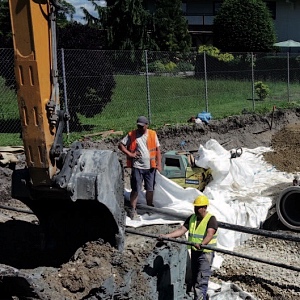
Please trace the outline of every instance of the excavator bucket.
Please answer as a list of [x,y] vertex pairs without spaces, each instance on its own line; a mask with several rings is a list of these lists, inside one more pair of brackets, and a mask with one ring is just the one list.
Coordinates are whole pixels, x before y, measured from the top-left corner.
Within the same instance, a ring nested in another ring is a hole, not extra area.
[[13,174],[12,189],[12,196],[22,201],[34,212],[45,232],[45,247],[50,250],[56,249],[65,253],[67,259],[77,247],[90,240],[101,239],[122,251],[124,243],[125,216],[124,201],[123,169],[115,152],[107,150],[83,149],[80,143],[75,143],[63,156],[62,169],[53,179],[52,185],[48,187],[41,187],[31,186],[27,169],[16,169]]

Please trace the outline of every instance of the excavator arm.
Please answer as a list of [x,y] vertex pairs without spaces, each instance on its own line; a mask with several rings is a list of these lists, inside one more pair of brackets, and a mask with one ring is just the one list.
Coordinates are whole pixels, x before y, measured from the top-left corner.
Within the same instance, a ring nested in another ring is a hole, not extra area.
[[17,85],[17,94],[27,168],[14,170],[12,180],[12,196],[24,202],[37,216],[45,232],[47,248],[69,248],[70,252],[88,240],[101,238],[119,249],[123,249],[125,212],[124,208],[122,167],[115,152],[106,150],[85,149],[81,143],[77,142],[71,145],[70,149],[64,149],[62,140],[64,123],[68,116],[60,107],[58,80],[55,18],[58,5],[54,0],[9,0],[13,36],[15,64],[14,68]]
[[30,174],[32,185],[36,186],[43,185],[51,185],[51,179],[57,171],[54,157],[50,152],[54,142],[59,115],[58,75],[57,70],[56,50],[55,31],[55,6],[44,0],[37,1],[27,0],[22,1],[16,0],[9,1],[11,18],[13,39],[15,52],[15,73],[18,90],[18,103],[22,128],[22,135],[26,157],[27,164]]

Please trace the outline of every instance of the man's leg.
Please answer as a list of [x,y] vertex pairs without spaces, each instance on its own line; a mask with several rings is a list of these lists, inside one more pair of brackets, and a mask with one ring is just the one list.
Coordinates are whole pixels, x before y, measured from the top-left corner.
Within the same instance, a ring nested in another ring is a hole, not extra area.
[[194,300],[198,300],[201,299],[200,296],[202,297],[202,292],[196,287],[198,274],[200,271],[199,261],[199,257],[201,254],[201,252],[199,251],[193,251],[192,249],[191,254],[191,262],[192,280],[192,287],[194,294]]
[[153,169],[148,170],[145,172],[144,173],[144,181],[146,193],[146,201],[148,206],[154,206],[153,203],[153,198],[155,181],[156,169],[152,168]]
[[195,299],[199,300],[202,299],[206,300],[209,279],[211,275],[211,267],[213,260],[214,256],[214,252],[209,252],[207,253],[203,252],[199,252],[202,253],[198,256],[197,260],[197,264],[198,268],[196,280],[194,287],[195,297]]
[[141,189],[142,183],[142,176],[139,169],[135,168],[132,168],[130,181],[132,190],[130,194],[130,201],[131,209],[129,215],[130,218],[133,219],[136,217],[138,217],[136,210],[137,203],[138,199],[138,194]]
[[138,197],[138,193],[139,192],[135,191],[132,190],[130,194],[130,203],[132,208],[135,209],[136,209]]
[[153,191],[146,191],[146,201],[148,206],[154,206],[153,203]]

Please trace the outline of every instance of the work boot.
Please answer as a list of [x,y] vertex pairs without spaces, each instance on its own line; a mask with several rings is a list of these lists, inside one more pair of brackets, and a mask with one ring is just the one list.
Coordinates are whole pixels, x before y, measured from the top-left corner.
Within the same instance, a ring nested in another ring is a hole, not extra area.
[[[155,212],[150,209],[149,210],[148,212],[147,210],[147,214],[150,216],[154,214]],[[152,204],[147,204],[148,207],[156,207]]]
[[137,214],[137,212],[138,211],[134,210],[133,217],[130,219],[140,221],[141,220],[141,216]]
[[132,220],[140,220],[140,215],[138,215],[136,209],[132,208],[128,208],[127,214],[128,212],[128,217]]

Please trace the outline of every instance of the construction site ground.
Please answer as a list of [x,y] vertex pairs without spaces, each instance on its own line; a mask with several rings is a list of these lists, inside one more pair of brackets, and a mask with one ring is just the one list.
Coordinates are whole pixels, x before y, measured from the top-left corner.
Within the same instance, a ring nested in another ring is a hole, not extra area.
[[[0,265],[11,266],[26,276],[34,273],[38,275],[35,282],[40,284],[41,299],[102,299],[93,294],[112,274],[119,294],[114,299],[153,299],[153,291],[149,291],[149,284],[145,275],[145,260],[157,246],[157,240],[150,238],[126,234],[125,251],[121,253],[101,241],[91,241],[80,247],[68,261],[49,262],[45,253],[41,251],[42,233],[34,215],[21,211],[28,209],[20,201],[10,198],[11,170],[6,166],[1,166],[0,171],[0,205],[4,207],[9,206],[12,210],[0,208]],[[210,139],[215,139],[227,150],[239,147],[254,148],[261,146],[272,147],[275,151],[265,153],[265,159],[279,170],[288,173],[300,173],[300,110],[291,109],[289,110],[275,110],[274,114],[270,113],[265,115],[247,114],[229,117],[222,120],[212,120],[207,124],[169,125],[157,130],[162,152],[179,149],[184,144],[186,149],[193,150]],[[214,271],[211,281],[216,283],[231,282],[260,300],[283,299],[300,299],[300,273],[298,272],[223,254],[224,260],[220,269]],[[245,243],[233,250],[238,252],[294,266],[300,267],[300,247],[299,243],[252,235]],[[93,136],[93,140],[85,139],[84,143],[87,148],[109,149],[117,151],[121,159],[125,162],[125,158],[117,148],[120,136],[98,141]],[[265,226],[272,230],[300,235],[300,233],[290,231],[279,223],[274,207],[271,207]],[[138,228],[142,232],[157,234],[168,232],[177,225],[160,225]],[[265,195],[272,197],[274,203],[282,190],[288,186],[287,182],[265,191]],[[129,172],[125,169],[125,186],[129,187]],[[19,166],[24,164],[24,156],[19,156]],[[130,290],[126,290],[127,280],[131,281]],[[172,299],[167,296],[161,295],[159,299]],[[109,295],[109,291],[103,291],[103,294]],[[0,299],[5,299],[0,293]],[[177,248],[176,243],[171,246]]]

